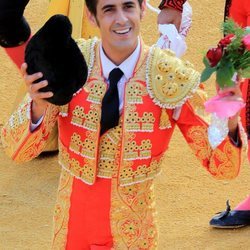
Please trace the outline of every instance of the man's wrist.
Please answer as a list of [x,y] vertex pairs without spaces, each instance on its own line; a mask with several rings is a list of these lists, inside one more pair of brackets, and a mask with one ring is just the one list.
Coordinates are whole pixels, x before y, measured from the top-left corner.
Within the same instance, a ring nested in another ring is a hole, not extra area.
[[45,113],[47,106],[47,104],[43,105],[39,105],[34,101],[32,101],[31,106],[31,120],[33,124],[36,124],[39,120]]
[[235,146],[239,147],[241,146],[241,142],[239,134],[238,119],[238,114],[233,117],[228,119],[228,126],[229,130],[228,135],[231,141]]
[[34,124],[31,120],[30,128],[30,131],[33,132],[40,126],[43,121],[44,116],[40,117],[40,119],[35,123]]
[[233,146],[240,147],[242,146],[242,144],[239,133],[239,129],[237,126],[236,130],[231,132],[230,130],[228,134],[230,141],[235,145]]

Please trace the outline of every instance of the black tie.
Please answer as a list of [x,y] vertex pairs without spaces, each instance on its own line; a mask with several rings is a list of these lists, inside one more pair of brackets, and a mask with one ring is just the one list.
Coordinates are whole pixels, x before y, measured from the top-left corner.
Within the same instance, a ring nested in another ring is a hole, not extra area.
[[119,121],[119,98],[117,84],[123,75],[123,73],[119,68],[115,68],[110,72],[109,77],[109,86],[107,91],[103,99],[102,104],[101,125],[101,131],[100,133],[101,135],[111,128],[112,128],[118,125]]

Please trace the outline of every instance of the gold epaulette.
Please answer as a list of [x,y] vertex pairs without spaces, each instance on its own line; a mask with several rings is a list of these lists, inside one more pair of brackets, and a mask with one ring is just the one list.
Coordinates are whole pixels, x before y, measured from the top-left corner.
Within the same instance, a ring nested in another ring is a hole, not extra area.
[[[98,43],[98,38],[94,38],[86,40],[82,38],[81,39],[77,39],[76,42],[84,57],[88,67],[88,79],[93,69],[93,68],[95,57],[95,48],[97,41]],[[68,115],[68,104],[65,105],[61,106],[60,107],[60,114],[63,118],[64,117]],[[81,90],[82,89],[78,90],[81,91]],[[75,94],[77,94],[76,92]]]
[[179,60],[171,50],[163,50],[153,46],[150,50],[150,54],[148,58],[146,75],[147,87],[150,95],[154,102],[159,106],[163,108],[173,109],[182,105],[186,102],[186,100],[193,96],[200,83],[200,74],[194,70],[192,64],[187,61]]

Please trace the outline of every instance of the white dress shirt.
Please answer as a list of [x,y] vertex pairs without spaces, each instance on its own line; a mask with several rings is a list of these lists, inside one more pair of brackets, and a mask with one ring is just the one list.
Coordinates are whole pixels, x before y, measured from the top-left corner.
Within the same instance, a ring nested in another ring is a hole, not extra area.
[[[140,39],[138,37],[138,44],[136,48],[132,54],[124,61],[119,65],[115,65],[106,55],[102,47],[102,43],[100,46],[100,56],[101,64],[104,80],[109,84],[108,80],[110,72],[115,68],[119,67],[122,72],[124,73],[117,85],[118,89],[119,99],[119,110],[121,114],[121,112],[123,107],[124,101],[123,102],[124,96],[125,83],[133,76],[134,70],[140,55],[141,45]],[[35,124],[31,122],[30,130],[33,131],[42,123],[44,115]]]
[[136,48],[132,54],[124,61],[119,65],[115,65],[106,55],[101,45],[100,48],[100,57],[103,75],[105,81],[109,84],[108,80],[110,72],[115,68],[119,68],[124,74],[117,84],[119,97],[119,108],[120,114],[123,107],[125,83],[133,76],[134,70],[140,55],[141,45],[140,39],[138,37],[138,44]]

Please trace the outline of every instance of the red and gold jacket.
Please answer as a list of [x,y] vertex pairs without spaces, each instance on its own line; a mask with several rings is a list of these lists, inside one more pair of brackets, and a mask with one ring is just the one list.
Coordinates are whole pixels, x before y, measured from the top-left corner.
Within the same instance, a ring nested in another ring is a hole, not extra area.
[[[87,41],[80,40],[79,45],[89,65],[89,74],[87,83],[74,96],[72,100],[68,105],[61,107],[50,105],[47,109],[42,124],[34,131],[30,133],[30,117],[31,99],[27,97],[10,118],[2,130],[2,141],[6,152],[14,160],[18,162],[28,161],[38,156],[45,146],[50,132],[57,120],[59,128],[59,164],[76,177],[89,184],[94,184],[97,176],[105,178],[117,178],[120,185],[127,185],[144,181],[155,177],[160,171],[163,156],[167,149],[176,124],[194,153],[204,166],[216,179],[231,179],[238,175],[241,159],[241,149],[234,146],[228,137],[214,150],[210,146],[207,135],[208,124],[195,114],[194,107],[199,102],[199,98],[195,92],[199,85],[199,74],[193,69],[191,64],[177,58],[168,50],[163,51],[158,48],[142,45],[140,57],[135,68],[133,76],[125,85],[124,106],[118,126],[108,131],[101,137],[99,136],[100,130],[101,105],[107,86],[102,76],[99,54],[99,40],[92,39]],[[181,113],[178,119],[174,118],[174,110],[182,106]]]

